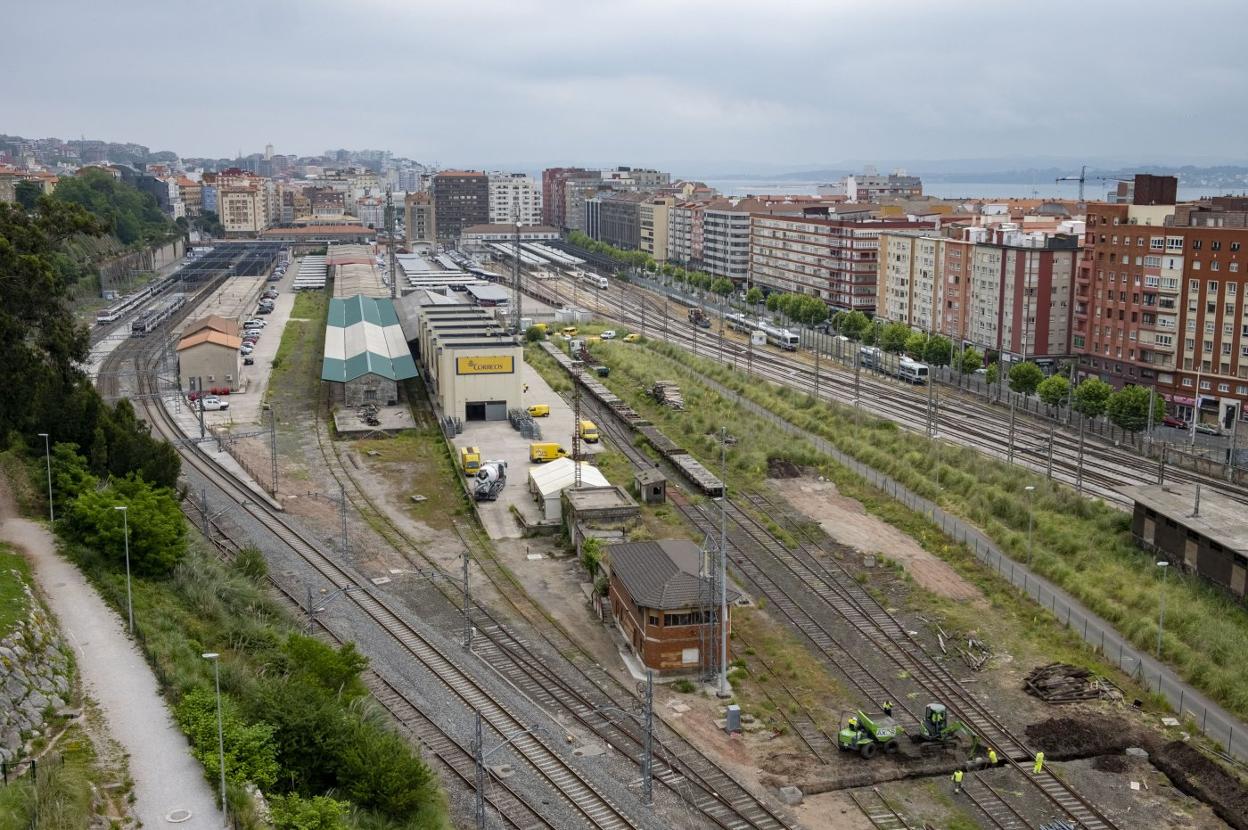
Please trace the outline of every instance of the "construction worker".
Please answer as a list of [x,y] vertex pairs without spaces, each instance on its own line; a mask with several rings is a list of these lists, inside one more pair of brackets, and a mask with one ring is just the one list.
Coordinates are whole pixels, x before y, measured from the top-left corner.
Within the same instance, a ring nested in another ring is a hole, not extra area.
[[885,715],[891,717],[892,713],[893,705],[890,701],[886,700],[882,705],[882,710]]
[[959,768],[954,771],[951,777],[954,785],[954,794],[961,793],[964,774],[963,770]]
[[851,715],[848,720],[848,724],[849,728],[854,729],[858,729],[858,720],[855,715]]
[[988,763],[990,767],[995,767],[998,763],[998,758],[994,748],[989,748],[987,755]]
[[1035,756],[1033,770],[1033,774],[1038,774],[1042,773],[1044,764],[1044,755],[1043,751],[1038,751]]

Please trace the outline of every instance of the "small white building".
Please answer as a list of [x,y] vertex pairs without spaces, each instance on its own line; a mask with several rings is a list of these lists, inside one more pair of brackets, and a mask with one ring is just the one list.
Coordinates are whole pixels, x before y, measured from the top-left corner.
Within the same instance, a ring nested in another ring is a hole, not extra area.
[[[571,459],[566,457],[532,467],[529,476],[529,487],[546,522],[560,522],[562,517],[561,497],[564,491],[572,487],[575,483],[576,465]],[[579,462],[582,487],[611,488],[610,484],[600,471],[586,462]]]

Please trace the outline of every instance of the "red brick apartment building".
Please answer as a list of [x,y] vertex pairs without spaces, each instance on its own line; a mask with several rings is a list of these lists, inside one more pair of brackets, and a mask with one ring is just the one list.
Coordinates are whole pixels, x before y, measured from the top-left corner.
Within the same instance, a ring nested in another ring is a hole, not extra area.
[[1082,374],[1098,376],[1116,386],[1131,384],[1156,387],[1177,414],[1189,419],[1198,407],[1200,421],[1228,426],[1248,402],[1248,306],[1244,297],[1248,274],[1248,199],[1221,197],[1189,205],[1141,204],[1141,189],[1137,183],[1134,204],[1089,204],[1084,251],[1076,279],[1073,340]]

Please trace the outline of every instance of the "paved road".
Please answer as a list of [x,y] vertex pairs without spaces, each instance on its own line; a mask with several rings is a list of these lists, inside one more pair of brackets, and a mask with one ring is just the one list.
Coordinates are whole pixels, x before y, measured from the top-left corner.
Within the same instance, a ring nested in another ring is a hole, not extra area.
[[[74,653],[85,694],[97,701],[111,734],[129,755],[129,771],[135,783],[134,813],[145,828],[176,827],[180,830],[216,830],[224,826],[214,793],[206,781],[202,766],[191,756],[188,743],[174,723],[149,666],[126,633],[124,619],[108,607],[76,567],[56,552],[54,538],[43,525],[17,517],[7,492],[0,492],[0,537],[27,553],[36,580]],[[191,811],[190,819],[173,825],[165,817],[179,809]]]

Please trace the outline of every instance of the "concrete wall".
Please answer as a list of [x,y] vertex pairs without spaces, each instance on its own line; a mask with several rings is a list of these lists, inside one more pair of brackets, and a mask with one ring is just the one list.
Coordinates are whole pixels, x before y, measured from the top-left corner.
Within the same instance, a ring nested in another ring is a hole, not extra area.
[[1137,503],[1132,518],[1132,532],[1138,543],[1150,550],[1160,553],[1169,561],[1179,564],[1186,570],[1197,574],[1229,591],[1240,600],[1245,599],[1248,577],[1248,562],[1202,535],[1188,529],[1182,521],[1167,517]]
[[66,648],[53,622],[27,586],[23,586],[30,611],[0,642],[0,762],[11,762],[22,758],[23,743],[33,730],[40,729],[44,721],[43,712],[47,709],[57,710],[64,707],[70,691],[70,667]]
[[335,399],[341,394],[341,399],[346,406],[355,407],[370,403],[380,405],[394,405],[398,403],[398,382],[370,373],[343,384],[335,384]]
[[[439,399],[445,415],[466,419],[466,404],[470,402],[491,401],[504,401],[508,409],[522,406],[522,371],[523,357],[522,348],[518,346],[506,346],[501,343],[489,348],[466,349],[460,350],[445,347],[438,356],[437,387]],[[483,357],[497,355],[511,356],[513,371],[509,373],[471,374],[458,374],[457,367],[457,357]]]
[[180,237],[164,245],[131,252],[99,264],[101,291],[120,290],[129,284],[128,278],[133,271],[151,271],[158,270],[181,258],[184,253],[184,240]]
[[202,343],[179,352],[179,377],[182,390],[187,391],[197,388],[206,390],[212,387],[229,386],[233,391],[238,389],[241,376],[241,358],[238,350],[213,343]]

